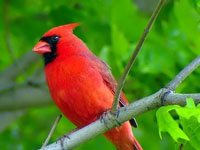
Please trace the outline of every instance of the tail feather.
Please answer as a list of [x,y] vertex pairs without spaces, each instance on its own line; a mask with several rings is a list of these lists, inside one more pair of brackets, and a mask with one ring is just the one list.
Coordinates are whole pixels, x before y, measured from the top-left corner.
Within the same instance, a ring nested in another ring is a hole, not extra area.
[[133,150],[143,150],[143,149],[137,140],[135,138],[133,146]]
[[132,132],[131,126],[129,122],[125,122],[122,126],[118,127],[117,127],[106,132],[104,135],[116,146],[117,150],[143,150],[139,143],[134,136]]

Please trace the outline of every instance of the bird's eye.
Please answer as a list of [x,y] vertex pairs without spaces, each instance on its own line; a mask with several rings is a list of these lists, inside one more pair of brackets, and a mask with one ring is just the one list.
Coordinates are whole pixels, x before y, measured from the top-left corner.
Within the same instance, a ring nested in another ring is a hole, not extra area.
[[54,36],[51,38],[52,42],[58,42],[59,38],[59,36]]

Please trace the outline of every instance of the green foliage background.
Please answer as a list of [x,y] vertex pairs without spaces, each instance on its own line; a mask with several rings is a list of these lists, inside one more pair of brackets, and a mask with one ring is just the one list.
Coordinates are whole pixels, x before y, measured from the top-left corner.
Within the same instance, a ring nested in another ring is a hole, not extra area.
[[[147,22],[150,14],[138,7],[138,4],[130,0],[98,0],[94,1],[90,0],[61,0],[57,1],[49,0],[38,1],[22,0],[13,0],[7,1],[0,0],[2,22],[0,25],[0,47],[1,51],[0,68],[1,72],[13,62],[13,58],[17,58],[31,49],[41,36],[45,32],[52,27],[73,22],[79,22],[82,24],[75,30],[75,34],[79,36],[88,46],[93,52],[109,64],[115,77],[119,78],[127,61]],[[148,95],[156,91],[162,87],[180,71],[186,65],[199,54],[200,46],[200,2],[197,0],[169,0],[159,16],[147,39],[137,60],[127,80],[124,90],[130,101],[135,100]],[[19,118],[0,134],[0,149],[34,149],[39,148],[46,137],[51,126],[59,111],[55,106],[50,106],[46,107],[26,110],[26,114]],[[177,149],[178,146],[168,134],[162,134],[162,141],[160,138],[156,119],[155,110],[141,115],[137,117],[139,125],[138,129],[132,129],[135,135],[145,149],[152,150],[157,150],[161,149],[166,150],[173,149]],[[192,75],[179,87],[178,92],[200,92],[199,82],[200,72],[198,70]],[[115,149],[102,135],[98,137],[79,147],[78,150],[89,149]],[[73,130],[76,127],[67,120],[63,118],[59,124],[51,140],[52,143],[62,135]],[[31,71],[26,73],[18,79],[18,83],[23,83],[30,75],[33,69],[29,69]],[[8,46],[5,41],[5,36],[9,37],[10,45],[13,50],[11,55],[8,50]],[[187,142],[185,149],[193,149]],[[147,7],[155,7],[150,5]]]

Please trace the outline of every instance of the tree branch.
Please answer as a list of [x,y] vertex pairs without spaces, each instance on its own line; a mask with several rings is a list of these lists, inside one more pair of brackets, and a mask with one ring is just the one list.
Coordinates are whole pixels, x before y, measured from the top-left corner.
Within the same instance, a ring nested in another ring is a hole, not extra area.
[[[55,150],[72,149],[89,140],[93,138],[99,134],[103,133],[112,128],[117,126],[119,124],[117,123],[122,123],[130,119],[135,116],[139,115],[143,113],[160,107],[164,105],[173,105],[175,104],[183,106],[186,102],[186,98],[191,98],[195,100],[195,103],[200,103],[200,93],[194,94],[180,94],[174,93],[168,88],[162,88],[157,92],[149,96],[136,101],[125,107],[118,109],[120,113],[118,117],[117,117],[112,113],[108,113],[104,118],[104,122],[100,119],[78,130],[77,131],[62,137],[61,139],[51,144],[44,148],[46,150]],[[199,66],[200,62],[195,59],[195,60],[182,70],[169,84],[170,86],[172,82],[174,87],[176,87],[181,84],[180,83],[179,81],[183,81],[187,76]],[[175,79],[178,78],[177,80]]]
[[194,70],[200,66],[200,57],[198,57],[195,59],[177,75],[176,74],[175,78],[165,87],[168,88],[173,91],[180,85],[183,80],[186,80],[184,79],[190,75],[188,74],[191,74]]
[[[35,64],[35,63],[39,57],[36,55],[35,55],[31,52],[27,52],[27,53],[20,57],[17,61],[18,63],[13,64],[4,71],[1,73],[0,74],[0,83],[2,83],[9,80],[10,82],[10,80],[14,80],[21,72],[30,67],[31,64]],[[19,67],[16,67],[17,66]],[[2,87],[2,84],[1,85]]]
[[[162,106],[161,98],[163,94],[163,90],[161,90],[150,96],[141,99],[129,105],[130,106],[123,107],[119,109],[120,113],[118,117],[118,118],[109,119],[114,115],[105,118],[106,126],[100,119],[94,122],[89,125],[78,130],[77,131],[62,137],[61,139],[51,144],[44,148],[46,150],[55,150],[72,149],[89,140],[100,134],[105,132],[110,129],[117,126],[117,124],[115,120],[118,122],[122,123],[132,118],[133,117]],[[168,105],[176,104],[179,105],[184,105],[188,96],[189,99],[189,97],[194,99],[196,103],[200,103],[200,94],[181,94],[169,93],[169,94],[165,96],[165,104]]]
[[181,106],[184,106],[185,105],[185,101],[184,100],[188,99],[186,98],[190,98],[194,99],[196,104],[199,104],[200,102],[200,93],[185,94],[175,93],[171,93],[167,95],[164,99],[164,105],[177,105],[177,104]]
[[28,108],[33,107],[44,106],[52,103],[51,99],[46,88],[41,85],[39,87],[26,84],[26,85],[15,87],[12,89],[3,93],[1,93],[0,100],[0,112],[5,111],[11,111],[15,110]]
[[12,65],[0,73],[0,93],[5,90],[7,90],[11,88],[14,88],[16,84],[14,81],[15,79],[16,78],[23,72],[38,60],[39,57],[37,55],[33,55],[32,52],[28,52],[16,60],[17,63],[12,64]]
[[114,99],[112,107],[112,112],[114,112],[114,114],[117,109],[119,101],[119,97],[125,82],[125,80],[130,70],[134,63],[139,52],[140,51],[143,44],[153,24],[159,13],[161,9],[164,4],[165,0],[160,0],[148,23],[138,43],[137,44],[135,49],[129,61],[128,62],[120,79],[117,87],[116,90],[114,97]]

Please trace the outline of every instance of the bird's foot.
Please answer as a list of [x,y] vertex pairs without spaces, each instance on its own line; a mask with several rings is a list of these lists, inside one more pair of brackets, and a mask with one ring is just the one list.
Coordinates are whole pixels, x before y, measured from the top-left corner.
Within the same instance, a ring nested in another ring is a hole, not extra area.
[[[107,111],[103,113],[100,117],[100,121],[105,124],[105,126],[109,129],[110,129],[114,126],[120,126],[121,124],[118,120],[118,118],[120,111],[118,110],[114,113],[110,111]],[[113,123],[114,121],[114,125]]]
[[65,135],[58,139],[56,143],[59,142],[60,142],[61,148],[61,150],[64,150],[64,142],[66,139],[70,139],[71,138],[67,135],[69,134],[65,134]]

